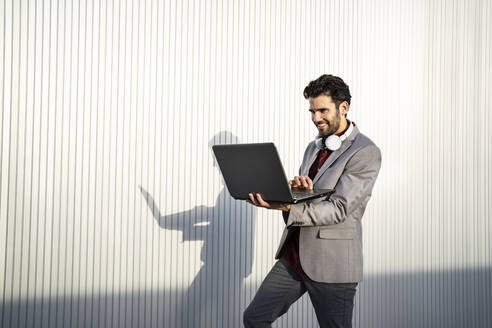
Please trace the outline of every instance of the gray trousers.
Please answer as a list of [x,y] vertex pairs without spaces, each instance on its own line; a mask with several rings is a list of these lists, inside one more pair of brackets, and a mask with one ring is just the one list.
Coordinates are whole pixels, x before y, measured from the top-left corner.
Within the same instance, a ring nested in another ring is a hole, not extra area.
[[261,327],[271,327],[271,325],[277,318],[286,313],[290,306],[307,291],[314,308],[320,327],[352,327],[352,322],[353,302],[356,291],[357,283],[326,283],[316,282],[305,276],[301,276],[289,267],[285,260],[280,259],[273,267],[262,283],[259,289],[251,303],[245,311],[243,317],[244,324],[246,328]]

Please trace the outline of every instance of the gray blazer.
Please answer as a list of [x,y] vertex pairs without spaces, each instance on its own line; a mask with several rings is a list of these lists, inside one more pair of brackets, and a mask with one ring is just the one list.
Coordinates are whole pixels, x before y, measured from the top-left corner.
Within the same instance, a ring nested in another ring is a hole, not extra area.
[[[381,154],[379,148],[368,138],[360,132],[355,125],[353,131],[343,143],[340,148],[331,154],[315,176],[313,183],[315,188],[322,188],[335,189],[334,193],[328,198],[320,198],[291,206],[290,212],[283,212],[284,219],[286,226],[276,255],[277,259],[281,257],[287,243],[292,234],[292,226],[300,226],[299,256],[302,267],[308,277],[315,281],[331,283],[357,282],[362,280],[363,266],[361,220],[369,199],[381,165]],[[308,145],[298,175],[307,176],[310,168],[317,155],[318,151],[313,141]]]

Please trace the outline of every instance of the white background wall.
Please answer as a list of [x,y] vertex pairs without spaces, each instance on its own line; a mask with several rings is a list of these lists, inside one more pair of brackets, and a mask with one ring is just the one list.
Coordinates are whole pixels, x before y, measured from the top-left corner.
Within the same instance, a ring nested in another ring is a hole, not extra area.
[[[348,116],[382,149],[383,165],[364,219],[365,280],[359,287],[354,314],[354,327],[490,327],[492,323],[492,246],[491,242],[492,150],[491,78],[492,6],[491,0],[409,1],[130,1],[48,1],[6,0],[0,2],[0,102],[0,327],[235,327],[271,265],[284,223],[278,213],[259,210],[230,198],[213,163],[210,146],[216,143],[273,141],[277,144],[288,175],[295,175],[305,147],[315,134],[302,92],[307,83],[325,72],[339,75],[349,84],[354,99]],[[316,317],[306,296],[276,323],[276,327],[317,327]]]

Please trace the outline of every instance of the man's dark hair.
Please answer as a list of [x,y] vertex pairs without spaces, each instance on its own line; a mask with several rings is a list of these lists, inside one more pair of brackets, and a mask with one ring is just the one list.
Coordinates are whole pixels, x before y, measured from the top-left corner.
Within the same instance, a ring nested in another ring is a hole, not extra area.
[[303,94],[306,99],[311,98],[315,98],[322,95],[330,96],[338,109],[340,104],[344,101],[347,101],[350,105],[351,97],[348,85],[339,77],[325,74],[321,76],[317,79],[309,83],[304,90]]

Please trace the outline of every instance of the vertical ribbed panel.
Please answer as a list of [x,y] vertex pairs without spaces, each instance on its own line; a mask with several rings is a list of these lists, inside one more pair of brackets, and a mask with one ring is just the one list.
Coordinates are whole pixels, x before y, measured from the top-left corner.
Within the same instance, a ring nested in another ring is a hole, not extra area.
[[[0,170],[0,327],[238,327],[243,313],[272,264],[284,223],[279,213],[256,209],[228,196],[209,148],[216,143],[275,141],[289,176],[296,174],[305,147],[315,134],[302,92],[306,84],[324,72],[341,76],[351,87],[353,102],[348,116],[382,149],[383,166],[364,218],[365,279],[359,286],[354,313],[354,327],[492,327],[492,267],[491,219],[492,176],[491,89],[492,2],[484,0],[379,1],[195,1],[48,1],[8,0],[0,2]],[[317,327],[316,316],[306,295],[278,320],[275,327]]]

